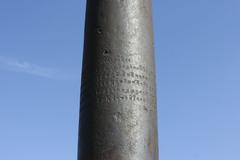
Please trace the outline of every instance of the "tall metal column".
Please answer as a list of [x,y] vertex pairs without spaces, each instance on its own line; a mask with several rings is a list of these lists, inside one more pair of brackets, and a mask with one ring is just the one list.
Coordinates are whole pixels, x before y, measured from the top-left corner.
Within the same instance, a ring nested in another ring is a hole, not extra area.
[[78,160],[158,160],[157,118],[155,72],[153,41],[152,20],[151,0],[87,0],[87,4],[83,66],[81,92],[80,131]]

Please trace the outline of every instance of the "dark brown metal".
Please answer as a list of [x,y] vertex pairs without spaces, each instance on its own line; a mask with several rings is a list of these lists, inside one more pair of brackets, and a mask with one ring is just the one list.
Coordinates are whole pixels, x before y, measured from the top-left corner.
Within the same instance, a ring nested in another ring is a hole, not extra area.
[[157,118],[156,101],[155,70],[153,42],[151,0],[88,0],[87,5],[85,34],[85,38],[82,79],[81,92],[80,134],[79,149],[78,160],[158,160]]

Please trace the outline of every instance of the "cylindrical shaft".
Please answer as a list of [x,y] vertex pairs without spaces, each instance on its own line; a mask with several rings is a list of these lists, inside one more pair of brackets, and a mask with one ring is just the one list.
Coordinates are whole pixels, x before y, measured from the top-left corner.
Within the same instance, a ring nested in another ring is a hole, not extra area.
[[81,92],[80,131],[79,151],[78,160],[158,160],[157,118],[156,101],[155,68],[153,42],[152,19],[151,0],[88,0],[87,4],[83,66]]

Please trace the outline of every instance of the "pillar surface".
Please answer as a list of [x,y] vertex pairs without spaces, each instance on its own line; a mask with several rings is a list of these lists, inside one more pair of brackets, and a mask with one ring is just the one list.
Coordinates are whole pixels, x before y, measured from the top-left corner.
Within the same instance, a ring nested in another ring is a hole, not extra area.
[[81,100],[79,143],[79,149],[78,160],[158,160],[157,118],[156,99],[155,68],[153,42],[152,15],[151,4],[151,0],[87,0],[85,35],[83,65],[82,69]]

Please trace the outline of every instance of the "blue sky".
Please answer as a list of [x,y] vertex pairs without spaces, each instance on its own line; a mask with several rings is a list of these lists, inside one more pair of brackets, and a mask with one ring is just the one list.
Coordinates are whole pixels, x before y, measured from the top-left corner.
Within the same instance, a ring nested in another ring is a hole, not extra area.
[[[199,1],[187,0],[153,0],[156,59],[157,65],[158,101],[160,160],[240,160],[240,155],[240,49],[239,45],[240,39],[240,0],[203,0]],[[0,0],[0,159],[9,160],[17,159],[22,160],[76,160],[80,79],[84,25],[85,1],[81,0]]]

